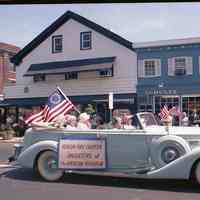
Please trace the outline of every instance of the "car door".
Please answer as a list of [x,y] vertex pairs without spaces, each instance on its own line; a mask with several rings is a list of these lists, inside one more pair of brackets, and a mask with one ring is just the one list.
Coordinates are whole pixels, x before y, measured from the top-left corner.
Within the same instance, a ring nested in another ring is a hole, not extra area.
[[148,156],[149,158],[148,150],[148,146],[146,142],[146,135],[144,131],[140,130],[135,130],[133,131],[127,131],[121,132],[113,131],[106,135],[107,149],[107,159],[108,169],[113,170],[125,170],[139,168],[144,167],[148,162]]

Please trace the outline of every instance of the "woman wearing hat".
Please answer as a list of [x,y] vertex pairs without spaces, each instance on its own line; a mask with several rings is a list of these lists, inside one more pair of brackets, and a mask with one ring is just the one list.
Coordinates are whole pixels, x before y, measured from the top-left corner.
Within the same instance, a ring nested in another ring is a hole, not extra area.
[[82,113],[79,115],[79,119],[78,123],[77,128],[81,130],[86,130],[91,129],[91,124],[89,120],[90,120],[90,116],[86,113]]
[[68,115],[66,118],[66,125],[67,123],[66,129],[69,130],[77,130],[77,126],[76,128],[77,124],[77,120],[76,116],[72,115]]

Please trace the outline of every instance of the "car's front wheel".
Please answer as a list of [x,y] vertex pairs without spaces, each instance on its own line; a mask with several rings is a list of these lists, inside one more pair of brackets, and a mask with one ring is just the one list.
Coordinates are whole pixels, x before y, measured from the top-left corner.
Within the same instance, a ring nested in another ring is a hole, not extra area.
[[156,168],[160,168],[179,158],[184,155],[190,152],[191,151],[189,146],[186,141],[182,138],[177,136],[171,135],[167,135],[162,137],[152,142],[151,147],[151,156],[152,162]]
[[49,150],[42,152],[37,161],[37,168],[39,173],[42,178],[48,181],[55,181],[59,180],[63,176],[64,172],[63,170],[59,169],[57,164],[58,160],[57,153],[54,151]]

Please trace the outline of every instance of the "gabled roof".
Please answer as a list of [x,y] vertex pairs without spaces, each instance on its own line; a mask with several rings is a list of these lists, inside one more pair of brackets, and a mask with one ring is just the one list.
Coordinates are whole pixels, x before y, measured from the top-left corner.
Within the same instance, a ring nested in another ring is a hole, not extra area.
[[129,41],[116,34],[105,28],[81,16],[71,11],[67,11],[60,17],[42,32],[27,45],[19,52],[15,56],[11,58],[11,62],[15,63],[17,65],[20,63],[23,58],[27,55],[35,48],[39,45],[54,32],[61,26],[65,23],[70,19],[71,19],[75,20],[84,25],[94,30],[111,39],[117,42],[122,45],[131,50],[133,50],[132,46],[132,42]]

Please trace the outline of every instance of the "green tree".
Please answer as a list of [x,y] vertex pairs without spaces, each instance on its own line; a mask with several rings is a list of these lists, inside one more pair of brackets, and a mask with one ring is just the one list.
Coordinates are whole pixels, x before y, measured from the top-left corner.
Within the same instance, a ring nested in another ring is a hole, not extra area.
[[88,104],[86,108],[84,109],[84,113],[85,112],[90,115],[92,115],[96,112],[94,106],[92,104]]

